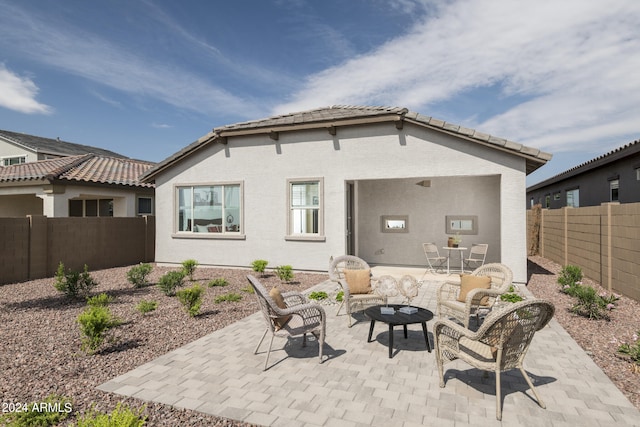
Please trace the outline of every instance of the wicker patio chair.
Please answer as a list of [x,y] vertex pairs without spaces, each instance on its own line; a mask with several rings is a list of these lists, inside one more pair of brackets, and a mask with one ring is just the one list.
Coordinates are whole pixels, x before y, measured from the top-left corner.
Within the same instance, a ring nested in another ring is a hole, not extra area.
[[368,274],[371,285],[371,290],[366,293],[352,293],[345,277],[345,270],[361,270],[359,271],[371,270],[369,265],[363,260],[355,256],[345,255],[336,257],[330,261],[329,272],[329,278],[340,285],[344,295],[336,313],[337,316],[343,307],[345,308],[348,320],[348,326],[352,327],[352,313],[363,310],[372,305],[386,304],[387,300],[386,296],[378,294],[375,290],[377,279]]
[[311,333],[317,338],[319,346],[319,362],[322,363],[326,324],[326,315],[322,306],[314,303],[309,303],[303,294],[296,292],[278,293],[280,292],[267,292],[263,285],[254,276],[248,275],[248,279],[255,292],[259,306],[266,322],[266,329],[255,349],[254,354],[258,354],[259,348],[267,334],[271,332],[271,338],[265,361],[264,370],[267,368],[274,337],[288,338],[303,335],[303,346],[306,346],[306,333]]
[[474,280],[474,277],[465,278],[462,274],[460,283],[448,281],[441,284],[436,293],[437,297],[437,303],[436,312],[438,317],[452,317],[468,328],[471,314],[475,314],[477,323],[480,324],[479,313],[482,309],[491,310],[498,296],[508,291],[512,283],[513,273],[508,266],[498,263],[490,263],[477,268],[470,275],[481,279],[484,275],[489,277],[487,288],[477,288],[469,290],[465,284]]
[[523,367],[523,361],[535,332],[547,325],[554,313],[554,306],[549,302],[542,300],[528,300],[509,305],[490,314],[476,333],[448,320],[439,320],[434,323],[434,335],[437,362],[440,380],[440,387],[445,387],[444,374],[444,365],[454,360],[459,359],[480,370],[495,372],[496,394],[496,419],[502,420],[502,401],[500,376],[501,372],[518,368],[534,394],[539,405],[543,408],[546,407]]

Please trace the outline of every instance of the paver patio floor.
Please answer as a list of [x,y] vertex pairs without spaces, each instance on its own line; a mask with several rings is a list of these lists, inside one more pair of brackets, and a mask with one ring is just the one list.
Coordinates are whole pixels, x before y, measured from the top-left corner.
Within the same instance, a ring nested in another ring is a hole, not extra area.
[[[173,351],[99,386],[101,390],[265,426],[458,426],[462,425],[553,426],[640,426],[640,413],[555,320],[536,334],[525,361],[525,367],[546,405],[546,410],[540,407],[517,369],[502,375],[503,412],[502,423],[495,419],[495,383],[493,374],[484,377],[482,372],[460,361],[445,366],[446,388],[440,388],[434,352],[427,352],[420,324],[409,326],[408,340],[403,338],[402,328],[396,328],[393,359],[388,358],[388,326],[376,323],[372,342],[368,344],[369,320],[356,314],[354,326],[348,329],[346,315],[336,316],[336,305],[325,306],[328,318],[324,363],[318,364],[318,342],[310,339],[306,348],[301,347],[301,339],[275,339],[268,371],[263,370],[268,337],[262,345],[261,353],[254,355],[253,351],[264,331],[264,320],[259,312]],[[428,276],[412,304],[435,311],[435,289],[438,277]],[[335,291],[335,285],[324,281],[311,290]],[[429,336],[433,344],[431,320],[428,324]],[[379,269],[377,274],[394,273]]]

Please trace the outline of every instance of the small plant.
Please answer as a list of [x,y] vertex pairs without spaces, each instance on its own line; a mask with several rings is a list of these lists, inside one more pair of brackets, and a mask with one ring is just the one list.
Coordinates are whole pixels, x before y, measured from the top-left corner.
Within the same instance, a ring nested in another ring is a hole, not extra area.
[[607,312],[607,304],[602,297],[599,296],[594,288],[590,286],[579,286],[575,295],[577,302],[571,307],[571,311],[576,314],[593,319],[609,319]]
[[184,277],[184,271],[169,271],[162,276],[159,280],[157,284],[164,294],[168,296],[175,296],[177,288],[183,285]]
[[283,265],[281,266],[277,266],[275,269],[276,274],[280,279],[281,281],[288,282],[292,280],[294,276],[292,266],[290,265]]
[[312,291],[308,297],[308,298],[312,300],[324,300],[328,298],[328,294],[326,292],[322,291],[314,291],[313,293]]
[[87,304],[92,307],[96,307],[100,306],[105,307],[109,305],[113,300],[113,298],[107,294],[105,293],[101,293],[101,294],[91,297],[90,296],[87,300]]
[[204,288],[198,284],[186,289],[178,291],[176,294],[179,300],[183,305],[187,311],[190,316],[195,317],[199,312],[201,306],[202,300],[202,295]]
[[141,263],[132,267],[127,273],[127,278],[130,283],[136,288],[140,288],[149,285],[147,277],[152,270],[151,264],[145,263]]
[[254,288],[250,285],[247,286],[241,289],[244,292],[251,294],[255,294],[255,292]]
[[503,294],[500,296],[500,300],[503,301],[514,303],[516,302],[523,301],[523,297],[522,297],[516,293],[510,292]]
[[259,259],[258,260],[254,260],[252,263],[252,270],[263,275],[267,265],[268,265],[268,261]]
[[228,282],[225,278],[217,278],[208,282],[208,286],[211,287],[223,287],[228,286],[229,283]]
[[121,321],[113,316],[108,307],[104,306],[90,306],[78,316],[77,320],[80,325],[80,329],[82,334],[82,348],[88,353],[92,353],[96,351],[103,342],[108,331],[113,328],[121,324]]
[[88,413],[83,416],[79,417],[78,423],[78,427],[141,427],[146,423],[147,417],[143,415],[143,413],[146,407],[143,407],[135,411],[128,407],[118,403],[116,407],[111,413],[107,414],[96,411],[93,407]]
[[148,301],[144,300],[139,302],[136,306],[136,310],[140,312],[140,313],[144,315],[157,309],[157,305],[158,305],[156,301]]
[[56,280],[54,285],[57,290],[63,293],[69,298],[76,299],[82,296],[87,296],[93,288],[97,286],[98,284],[91,276],[88,271],[88,266],[84,264],[84,270],[82,273],[74,271],[70,269],[66,272],[65,271],[64,263],[60,262],[56,274]]
[[640,369],[640,341],[639,337],[640,333],[640,330],[634,333],[632,338],[633,342],[629,343],[623,342],[618,348],[618,353],[624,356],[636,365],[636,370]]
[[182,262],[182,270],[184,274],[184,275],[189,277],[190,281],[194,281],[194,275],[196,268],[199,264],[196,260],[192,259],[188,259]]
[[336,299],[337,302],[342,302],[344,298],[344,292],[345,291],[341,290],[336,294],[335,300]]
[[45,427],[59,425],[73,410],[72,401],[67,398],[53,394],[40,401],[29,403],[20,403],[10,411],[0,418],[0,424],[9,427],[23,427],[38,426]]
[[220,295],[216,297],[215,296],[214,302],[217,303],[221,303],[226,301],[231,302],[236,302],[240,301],[243,297],[239,294],[233,293],[227,293],[229,294]]
[[568,286],[573,286],[577,283],[581,282],[583,278],[583,274],[581,268],[577,266],[571,265],[565,265],[562,269],[557,280],[561,286],[570,285]]

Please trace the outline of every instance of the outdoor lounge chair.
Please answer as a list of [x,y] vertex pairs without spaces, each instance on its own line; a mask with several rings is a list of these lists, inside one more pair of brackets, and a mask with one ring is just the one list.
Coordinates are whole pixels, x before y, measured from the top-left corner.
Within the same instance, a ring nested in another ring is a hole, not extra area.
[[496,394],[496,419],[502,420],[501,372],[518,368],[534,394],[539,405],[543,408],[546,407],[523,367],[523,361],[535,332],[547,325],[554,313],[554,307],[550,302],[535,299],[511,304],[490,314],[476,333],[448,320],[437,320],[433,327],[437,362],[441,387],[445,387],[444,374],[444,365],[454,360],[459,359],[480,370],[495,372]]
[[[347,314],[349,328],[352,326],[352,313],[363,310],[372,305],[386,304],[387,300],[385,296],[379,294],[374,290],[378,280],[370,275],[371,268],[365,261],[355,256],[347,255],[342,255],[331,260],[329,268],[329,278],[340,285],[344,294],[343,299],[337,310],[336,316],[344,306]],[[346,275],[360,275],[362,280],[355,279],[355,281],[365,281],[370,285],[367,291],[367,286],[355,286],[352,279],[351,287],[347,280]],[[358,287],[361,288],[358,294],[351,290]]]
[[448,281],[442,283],[436,292],[437,298],[436,312],[438,317],[452,317],[468,328],[471,314],[475,314],[477,323],[480,324],[479,313],[481,309],[491,310],[498,296],[508,291],[512,283],[513,274],[510,268],[503,264],[497,263],[490,263],[482,266],[473,271],[470,275],[461,275],[460,283]]
[[267,292],[263,285],[254,276],[248,275],[248,279],[255,292],[259,306],[266,322],[266,329],[255,349],[254,354],[258,353],[259,348],[267,334],[271,332],[271,338],[265,361],[264,370],[267,369],[269,357],[272,348],[273,340],[275,336],[286,338],[303,335],[303,346],[306,346],[306,333],[311,333],[317,338],[319,346],[319,362],[322,364],[323,348],[326,326],[326,315],[322,306],[314,303],[309,303],[303,294],[296,292],[289,292],[280,294],[280,292]]

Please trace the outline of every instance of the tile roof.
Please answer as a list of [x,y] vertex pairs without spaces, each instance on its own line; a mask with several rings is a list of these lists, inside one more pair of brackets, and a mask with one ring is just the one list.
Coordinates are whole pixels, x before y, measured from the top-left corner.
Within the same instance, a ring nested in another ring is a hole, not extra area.
[[0,167],[0,183],[37,180],[89,182],[93,183],[122,185],[144,187],[151,188],[153,184],[140,182],[139,178],[153,167],[154,163],[124,158],[118,158],[88,154],[76,156],[71,156],[16,165]]
[[270,133],[276,139],[278,132],[325,128],[332,132],[339,126],[359,125],[380,122],[395,122],[398,129],[406,122],[449,134],[524,157],[527,162],[526,173],[530,173],[542,166],[551,159],[551,154],[521,144],[440,120],[398,107],[337,105],[310,110],[280,115],[262,119],[238,123],[214,128],[211,132],[159,163],[142,177],[143,181],[152,180],[156,174],[208,144],[217,142],[226,143],[228,137],[253,134]]
[[47,138],[4,130],[0,130],[0,137],[11,143],[21,146],[39,153],[43,153],[62,156],[72,156],[93,153],[99,155],[120,158],[125,158],[127,157],[112,151],[86,145],[78,144],[65,141],[58,139]]
[[625,157],[640,153],[640,140],[637,140],[619,147],[595,158],[578,165],[540,182],[527,188],[527,191],[532,191],[563,180],[586,172],[608,164]]

